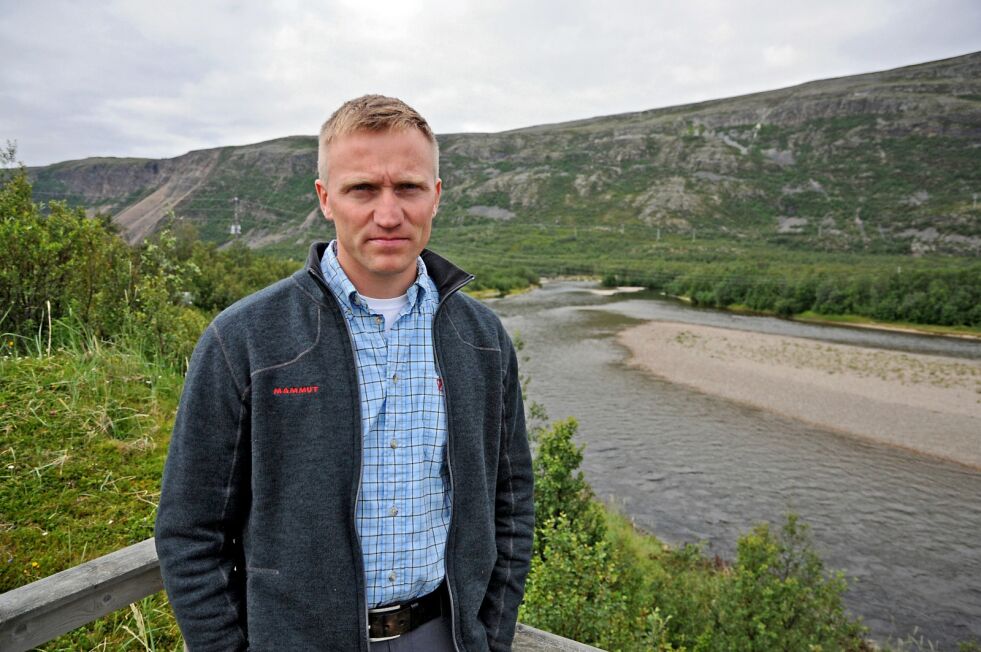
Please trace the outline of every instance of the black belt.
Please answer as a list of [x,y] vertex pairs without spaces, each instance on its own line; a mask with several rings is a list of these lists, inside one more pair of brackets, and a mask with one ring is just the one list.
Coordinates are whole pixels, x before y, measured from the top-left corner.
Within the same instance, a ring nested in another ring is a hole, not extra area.
[[444,613],[449,613],[448,604],[448,596],[445,582],[432,592],[403,604],[399,604],[368,610],[369,636],[369,641],[377,642],[396,638],[411,631],[425,623],[430,621]]

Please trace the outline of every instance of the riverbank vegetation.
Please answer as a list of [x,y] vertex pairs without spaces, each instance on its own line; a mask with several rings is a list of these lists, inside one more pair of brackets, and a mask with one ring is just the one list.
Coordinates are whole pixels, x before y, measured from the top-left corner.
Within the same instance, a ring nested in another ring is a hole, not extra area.
[[878,252],[828,252],[793,248],[774,243],[713,237],[691,237],[640,226],[614,228],[609,226],[511,225],[505,230],[491,224],[443,225],[433,233],[434,248],[453,258],[467,257],[476,264],[523,267],[538,275],[586,275],[601,278],[607,286],[641,286],[670,295],[689,297],[694,305],[718,308],[736,307],[786,316],[808,313],[832,316],[851,315],[884,322],[945,326],[970,332],[981,330],[981,264],[976,257],[923,255],[917,257]]
[[981,328],[981,263],[925,269],[902,269],[902,265],[883,269],[848,270],[817,264],[802,267],[792,263],[769,263],[763,270],[759,264],[728,263],[687,268],[652,270],[647,277],[632,277],[628,274],[606,274],[603,282],[608,285],[641,285],[670,294],[689,296],[695,305],[722,308],[736,306],[788,317],[804,313],[833,316],[855,315],[880,321]]

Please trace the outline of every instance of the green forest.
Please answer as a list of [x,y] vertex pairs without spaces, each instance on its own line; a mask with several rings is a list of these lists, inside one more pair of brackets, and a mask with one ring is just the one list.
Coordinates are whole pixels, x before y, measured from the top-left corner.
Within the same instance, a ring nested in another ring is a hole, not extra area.
[[[0,359],[0,514],[0,593],[152,536],[162,468],[187,360],[199,334],[217,312],[235,300],[293,272],[301,262],[259,254],[236,244],[223,249],[199,240],[195,228],[173,215],[167,227],[135,248],[124,243],[109,220],[60,203],[37,204],[23,168],[0,170]],[[807,526],[791,514],[783,524],[762,524],[740,537],[735,560],[708,558],[696,544],[673,548],[640,531],[595,499],[579,468],[584,451],[574,443],[578,425],[572,420],[549,424],[540,405],[529,403],[535,450],[537,524],[534,557],[520,618],[525,623],[610,650],[870,650],[862,624],[844,609],[845,577],[827,570],[811,546]],[[590,273],[616,284],[642,284],[707,305],[741,305],[788,315],[806,310],[977,327],[981,267],[953,261],[903,263],[902,271],[885,275],[894,262],[865,264],[848,276],[849,259],[829,260],[809,271],[807,255],[741,264],[709,259],[719,246],[654,243],[659,261],[624,263],[625,238],[585,238],[553,257],[556,234],[541,233],[515,243],[514,257],[495,256],[468,245],[469,235],[450,231],[435,247],[483,273],[484,280],[472,289],[502,293],[534,283],[542,273]],[[48,643],[44,650],[181,650],[181,637],[162,593]]]

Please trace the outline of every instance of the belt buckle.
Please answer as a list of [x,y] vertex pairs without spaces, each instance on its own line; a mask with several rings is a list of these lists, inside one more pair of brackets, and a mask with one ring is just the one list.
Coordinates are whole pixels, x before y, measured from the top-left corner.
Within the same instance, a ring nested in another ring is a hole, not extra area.
[[[398,604],[389,606],[371,609],[367,610],[368,614],[380,614],[398,610],[402,608],[402,604]],[[370,643],[387,641],[399,638],[402,634],[397,634],[392,636],[382,637],[371,637],[369,633],[369,641]]]

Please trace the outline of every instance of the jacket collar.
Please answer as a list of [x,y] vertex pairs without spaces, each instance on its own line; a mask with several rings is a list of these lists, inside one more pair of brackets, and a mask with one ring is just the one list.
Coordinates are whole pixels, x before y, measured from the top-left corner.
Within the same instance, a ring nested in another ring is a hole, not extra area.
[[[474,276],[464,271],[446,259],[427,249],[425,249],[420,253],[428,273],[436,286],[441,301],[474,279]],[[314,242],[310,248],[306,268],[309,273],[327,285],[321,270],[321,260],[329,242]]]

